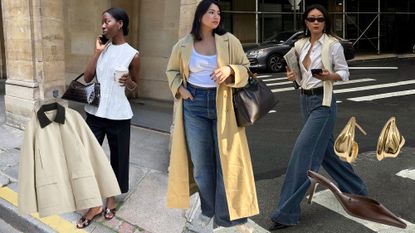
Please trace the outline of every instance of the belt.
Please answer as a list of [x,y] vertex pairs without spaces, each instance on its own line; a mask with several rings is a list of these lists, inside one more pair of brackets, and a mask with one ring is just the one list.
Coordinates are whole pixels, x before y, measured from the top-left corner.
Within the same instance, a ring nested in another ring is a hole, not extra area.
[[205,90],[216,90],[216,87],[202,87],[194,85],[188,82],[187,85],[194,89]]
[[308,95],[322,95],[324,91],[323,87],[317,87],[319,88],[307,89],[300,89],[301,94]]

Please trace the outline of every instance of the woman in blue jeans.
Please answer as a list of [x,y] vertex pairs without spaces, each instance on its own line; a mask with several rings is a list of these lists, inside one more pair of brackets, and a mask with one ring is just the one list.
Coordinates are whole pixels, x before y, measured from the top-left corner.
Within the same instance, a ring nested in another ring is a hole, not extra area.
[[[342,192],[363,195],[367,195],[367,188],[364,182],[355,174],[351,165],[340,160],[335,154],[333,146],[334,142],[333,131],[336,118],[336,100],[333,94],[333,82],[349,80],[349,73],[342,46],[331,32],[330,20],[326,9],[320,5],[312,5],[303,13],[303,24],[305,31],[305,37],[296,42],[294,48],[299,60],[300,75],[287,68],[287,80],[296,81],[300,86],[300,105],[304,123],[303,127],[295,143],[282,188],[278,205],[271,216],[273,224],[270,230],[282,229],[299,223],[300,213],[300,205],[310,185],[310,181],[307,177],[307,170],[318,171],[321,165],[336,182]],[[322,69],[322,73],[314,74],[310,73],[312,69]]]
[[202,0],[196,10],[191,33],[183,38],[173,47],[166,73],[173,96],[177,99],[177,108],[175,112],[170,161],[167,203],[170,208],[189,208],[189,196],[197,187],[200,197],[202,214],[201,218],[206,225],[212,217],[217,225],[227,227],[235,226],[242,232],[252,232],[251,228],[246,225],[247,217],[258,214],[258,205],[249,150],[244,128],[237,126],[232,100],[232,88],[245,86],[248,78],[247,69],[249,62],[238,39],[223,29],[218,2],[211,0]]

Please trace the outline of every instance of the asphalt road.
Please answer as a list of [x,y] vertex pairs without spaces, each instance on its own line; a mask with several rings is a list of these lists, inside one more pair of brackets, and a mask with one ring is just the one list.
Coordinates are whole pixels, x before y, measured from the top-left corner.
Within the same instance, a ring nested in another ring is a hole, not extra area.
[[[415,180],[397,177],[395,174],[404,169],[415,169],[415,123],[413,119],[415,115],[415,58],[350,63],[350,67],[384,67],[380,69],[365,69],[351,68],[351,83],[335,86],[338,112],[334,134],[335,138],[351,116],[355,116],[358,122],[367,132],[366,137],[356,130],[356,141],[359,145],[359,159],[354,165],[356,171],[367,183],[369,187],[369,195],[382,203],[393,211],[411,222],[415,222],[415,201],[413,197],[415,190]],[[274,91],[279,103],[275,108],[276,112],[269,114],[255,125],[247,129],[256,182],[261,214],[251,219],[266,229],[271,225],[269,215],[276,205],[286,169],[292,148],[301,126],[298,97],[298,90],[282,91],[286,88],[290,88],[291,84],[284,84],[284,80],[274,80],[284,77],[285,73],[270,74],[260,73],[259,75]],[[319,204],[308,205],[304,204],[302,217],[300,225],[277,232],[396,232],[389,229],[385,231],[373,230]],[[397,125],[401,133],[407,140],[403,151],[397,159],[377,161],[375,152],[379,135],[385,123],[391,116],[395,116],[397,120]],[[378,98],[393,95],[403,95],[358,102],[353,98],[371,96],[378,94]]]

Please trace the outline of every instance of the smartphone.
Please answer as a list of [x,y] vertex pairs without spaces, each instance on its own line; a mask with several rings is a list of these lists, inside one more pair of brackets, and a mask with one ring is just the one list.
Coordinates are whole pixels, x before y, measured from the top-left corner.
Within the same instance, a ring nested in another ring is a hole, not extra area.
[[311,71],[312,75],[321,74],[322,73],[322,69],[311,69]]
[[102,35],[99,37],[101,44],[106,44],[107,43],[109,39],[106,38],[105,35]]

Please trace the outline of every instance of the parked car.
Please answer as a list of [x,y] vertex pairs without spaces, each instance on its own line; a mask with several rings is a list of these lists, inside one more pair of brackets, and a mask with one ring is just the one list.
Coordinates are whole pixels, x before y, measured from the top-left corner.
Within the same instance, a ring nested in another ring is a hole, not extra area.
[[[297,32],[282,32],[278,34],[273,36],[262,43],[258,44],[252,43],[247,43],[243,44],[244,50],[250,62],[250,67],[256,69],[263,70],[267,70],[271,72],[279,72],[284,70],[286,64],[283,57],[294,45],[297,40],[303,36],[303,31]],[[342,38],[338,38],[343,46],[346,60],[354,59],[355,51],[353,47],[351,42],[347,40]]]

